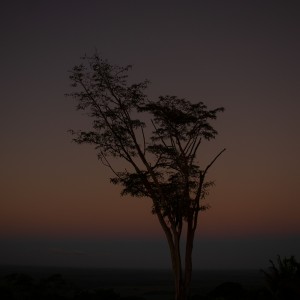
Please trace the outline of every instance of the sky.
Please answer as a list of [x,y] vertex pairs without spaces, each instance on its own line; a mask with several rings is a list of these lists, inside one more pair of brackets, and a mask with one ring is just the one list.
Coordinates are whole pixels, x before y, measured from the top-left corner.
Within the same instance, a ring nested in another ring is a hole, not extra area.
[[207,164],[223,147],[228,149],[211,169],[209,174],[216,184],[208,199],[211,209],[201,215],[194,247],[194,268],[260,268],[278,254],[285,256],[294,255],[300,260],[300,143],[299,135],[300,121],[300,38],[299,1],[223,1],[219,0],[205,1],[32,1],[0,1],[0,30],[1,34],[0,57],[1,70],[0,123],[0,264],[81,266],[100,267],[169,268],[170,264],[166,242],[156,217],[151,214],[150,200],[121,197],[119,188],[110,184],[109,179],[112,174],[98,161],[93,148],[72,143],[68,129],[79,129],[89,124],[88,117],[75,110],[75,102],[63,95],[71,91],[69,72],[85,53],[93,54],[95,49],[112,63],[120,65],[133,64],[130,80],[139,81],[148,78],[151,83],[148,92],[150,98],[168,94],[183,97],[193,102],[202,101],[210,108],[224,106],[225,110],[214,124],[219,133],[218,138],[201,148],[200,159]]

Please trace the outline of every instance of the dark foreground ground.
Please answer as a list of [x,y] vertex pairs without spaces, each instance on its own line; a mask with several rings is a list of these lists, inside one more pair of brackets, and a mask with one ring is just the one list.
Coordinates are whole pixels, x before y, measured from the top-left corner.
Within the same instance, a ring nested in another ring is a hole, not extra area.
[[[0,300],[13,299],[82,299],[86,300],[93,299],[104,299],[108,300],[113,299],[126,299],[163,300],[173,299],[173,288],[172,275],[170,271],[162,270],[128,270],[106,269],[87,269],[43,267],[2,266],[0,269]],[[195,270],[193,274],[193,281],[191,289],[191,299],[195,300],[199,299],[237,299],[273,299],[264,285],[263,274],[258,270],[221,270],[199,271]]]

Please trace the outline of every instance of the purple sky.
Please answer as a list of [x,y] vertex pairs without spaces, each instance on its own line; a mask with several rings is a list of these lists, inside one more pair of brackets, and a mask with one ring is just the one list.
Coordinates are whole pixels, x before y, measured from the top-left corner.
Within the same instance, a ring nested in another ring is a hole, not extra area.
[[[88,118],[75,111],[74,103],[63,95],[70,91],[68,73],[84,53],[92,54],[96,49],[113,63],[122,65],[133,64],[132,80],[150,79],[149,96],[154,98],[159,95],[172,94],[194,101],[202,100],[211,108],[223,105],[226,110],[215,124],[219,134],[217,139],[203,147],[201,158],[205,163],[225,146],[227,150],[211,171],[211,177],[216,179],[216,185],[208,200],[213,208],[201,216],[195,248],[195,261],[197,267],[240,267],[259,266],[277,254],[300,256],[300,141],[299,137],[300,119],[300,25],[298,1],[223,1],[2,1],[0,5],[1,56],[0,161],[0,263],[41,264],[63,264],[62,254],[72,257],[69,264],[106,266],[114,261],[123,261],[125,267],[148,266],[153,252],[151,267],[169,266],[167,249],[162,232],[156,219],[150,212],[149,200],[124,198],[119,197],[119,189],[109,183],[110,172],[98,162],[93,149],[73,144],[67,130],[80,128],[88,124]],[[110,260],[99,259],[101,251],[95,250],[95,243],[110,252]],[[122,260],[121,248],[126,254],[126,261]],[[249,253],[250,246],[258,251]],[[141,260],[134,262],[138,254]],[[91,253],[86,259],[84,253]],[[217,254],[213,249],[221,249]]]

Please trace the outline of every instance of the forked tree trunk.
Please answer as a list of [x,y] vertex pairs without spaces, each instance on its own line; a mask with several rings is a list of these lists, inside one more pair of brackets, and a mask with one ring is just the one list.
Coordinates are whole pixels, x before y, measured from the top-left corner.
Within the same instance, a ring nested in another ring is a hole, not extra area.
[[193,231],[188,232],[186,241],[185,262],[183,269],[182,263],[180,247],[180,236],[174,234],[172,241],[168,238],[171,257],[172,263],[172,267],[174,282],[175,296],[175,300],[184,300],[188,299],[189,293],[192,274],[192,260],[193,238]]
[[193,271],[192,264],[192,255],[194,239],[195,230],[193,227],[193,219],[194,221],[193,215],[190,215],[189,219],[187,223],[187,232],[185,252],[185,286],[188,293],[189,291],[192,275],[192,269]]
[[186,221],[187,226],[186,231],[185,248],[184,263],[183,265],[181,254],[180,242],[182,227],[172,226],[168,227],[160,211],[158,209],[156,210],[158,219],[166,236],[168,243],[171,256],[173,276],[174,280],[175,300],[187,300],[190,294],[190,287],[192,275],[193,268],[192,263],[192,255],[195,232],[197,225],[198,214],[199,210],[191,209],[189,213],[188,217]]
[[[185,269],[183,273],[183,271],[181,261],[177,260],[176,261],[173,265],[174,282],[175,288],[175,300],[186,300],[188,296],[189,292],[190,285],[190,281],[186,279],[192,278],[191,277],[191,269]],[[179,248],[175,250],[176,254],[176,256],[180,257],[180,250]]]

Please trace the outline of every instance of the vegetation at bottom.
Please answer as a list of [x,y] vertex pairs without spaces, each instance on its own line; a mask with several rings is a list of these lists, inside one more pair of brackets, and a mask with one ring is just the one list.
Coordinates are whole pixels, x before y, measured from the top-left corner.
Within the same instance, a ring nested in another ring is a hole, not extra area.
[[[122,296],[113,289],[85,289],[79,288],[67,281],[59,274],[54,274],[46,278],[40,279],[35,279],[29,275],[21,273],[16,273],[3,276],[0,280],[0,299],[3,300],[29,300],[33,299],[54,300],[72,299],[77,300],[120,300],[124,299],[131,300],[144,300],[149,299],[149,293],[139,296]],[[292,255],[290,258],[282,258],[278,255],[276,263],[270,260],[271,266],[266,270],[261,270],[265,277],[265,285],[249,288],[245,288],[240,282],[224,282],[213,289],[205,295],[191,295],[189,300],[287,300],[296,300],[300,299],[300,265]],[[152,295],[151,299],[173,299],[173,297],[170,293],[164,294],[159,293]]]

